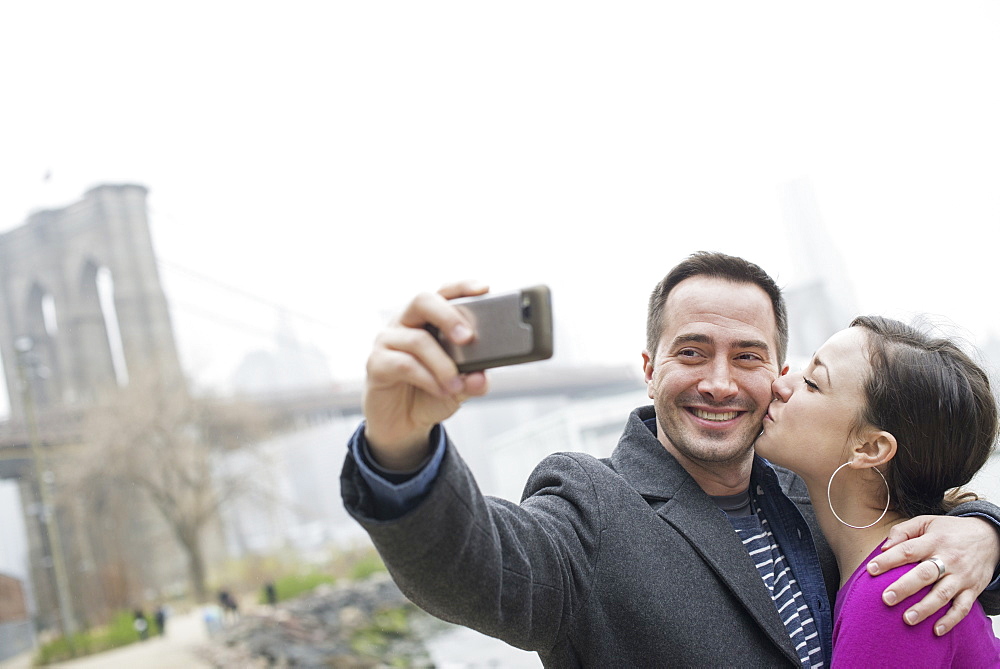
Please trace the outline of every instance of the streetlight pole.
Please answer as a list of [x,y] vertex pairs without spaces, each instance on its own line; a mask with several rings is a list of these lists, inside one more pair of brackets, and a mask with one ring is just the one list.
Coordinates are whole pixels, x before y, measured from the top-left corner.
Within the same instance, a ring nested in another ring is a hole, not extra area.
[[29,446],[32,454],[41,505],[42,528],[51,551],[58,603],[60,611],[60,620],[64,637],[73,648],[72,635],[78,631],[73,611],[68,579],[64,561],[60,533],[56,524],[55,507],[52,503],[49,487],[51,483],[52,474],[47,465],[45,455],[39,440],[34,398],[28,371],[29,362],[28,357],[33,347],[33,341],[28,337],[20,337],[15,342],[25,421],[28,433]]

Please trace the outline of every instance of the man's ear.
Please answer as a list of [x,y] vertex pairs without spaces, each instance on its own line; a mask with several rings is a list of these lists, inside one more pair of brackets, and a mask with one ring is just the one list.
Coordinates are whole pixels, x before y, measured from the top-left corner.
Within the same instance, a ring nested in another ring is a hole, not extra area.
[[652,386],[653,364],[652,358],[648,352],[644,350],[642,353],[644,379],[647,386],[647,395],[650,399],[654,399]]

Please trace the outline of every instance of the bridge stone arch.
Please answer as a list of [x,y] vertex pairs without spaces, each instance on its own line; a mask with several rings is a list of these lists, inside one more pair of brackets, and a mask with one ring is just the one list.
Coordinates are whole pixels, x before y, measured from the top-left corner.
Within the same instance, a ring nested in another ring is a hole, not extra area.
[[[55,384],[58,380],[58,376],[54,376],[49,372],[58,366],[57,352],[55,348],[54,336],[57,325],[57,317],[53,314],[47,314],[46,304],[54,305],[55,300],[52,294],[40,281],[36,280],[30,286],[25,304],[25,324],[23,334],[19,336],[30,338],[32,345],[32,351],[37,369],[42,370],[33,381],[36,398],[40,405],[49,405],[61,395]],[[13,388],[8,387],[8,392],[14,392]],[[15,338],[15,345],[19,344]]]
[[113,272],[89,256],[83,263],[76,288],[78,309],[76,319],[78,334],[82,344],[83,357],[77,360],[78,374],[86,379],[91,388],[99,388],[111,385],[116,380],[113,348],[120,344],[120,339],[115,336],[120,329],[116,311],[106,312],[102,303],[100,281],[103,271],[113,276]]
[[[30,339],[33,363],[46,372],[33,378],[39,411],[87,405],[106,385],[121,381],[123,369],[116,370],[115,347],[120,346],[121,367],[152,372],[169,382],[184,383],[166,300],[159,278],[147,217],[147,189],[140,185],[101,185],[88,191],[82,200],[62,209],[35,212],[22,226],[0,235],[0,350],[13,417],[23,415],[22,399],[18,387],[18,340]],[[101,277],[110,277],[114,295],[102,304]]]

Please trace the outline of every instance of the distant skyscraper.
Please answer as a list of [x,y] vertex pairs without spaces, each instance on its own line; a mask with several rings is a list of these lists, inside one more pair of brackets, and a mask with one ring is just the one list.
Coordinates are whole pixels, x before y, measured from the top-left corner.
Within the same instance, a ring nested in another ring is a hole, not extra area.
[[781,186],[780,196],[795,274],[784,290],[788,306],[790,326],[789,359],[794,363],[808,358],[832,334],[846,327],[858,313],[854,290],[840,254],[827,233],[810,182],[806,179],[799,179]]
[[260,394],[309,389],[332,384],[333,380],[326,358],[317,347],[301,343],[296,335],[286,314],[280,314],[274,349],[254,351],[246,355],[232,376],[232,385],[237,392]]

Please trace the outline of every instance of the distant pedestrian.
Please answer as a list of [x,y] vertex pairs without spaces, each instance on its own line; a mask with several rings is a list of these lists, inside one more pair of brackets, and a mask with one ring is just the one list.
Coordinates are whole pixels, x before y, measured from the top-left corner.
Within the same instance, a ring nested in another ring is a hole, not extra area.
[[277,597],[276,588],[273,582],[267,582],[265,585],[265,593],[266,601],[268,605],[273,606],[277,603]]
[[219,603],[222,608],[224,621],[231,622],[237,620],[239,616],[238,605],[237,601],[229,591],[225,590],[221,590],[218,595]]
[[212,604],[204,607],[203,612],[203,617],[209,637],[214,636],[222,630],[222,619],[221,608],[216,605]]
[[164,606],[160,605],[154,613],[154,618],[159,635],[162,636],[166,636],[166,622],[167,614]]
[[149,624],[144,612],[141,608],[136,608],[133,615],[133,626],[138,634],[141,641],[147,640],[149,633]]

